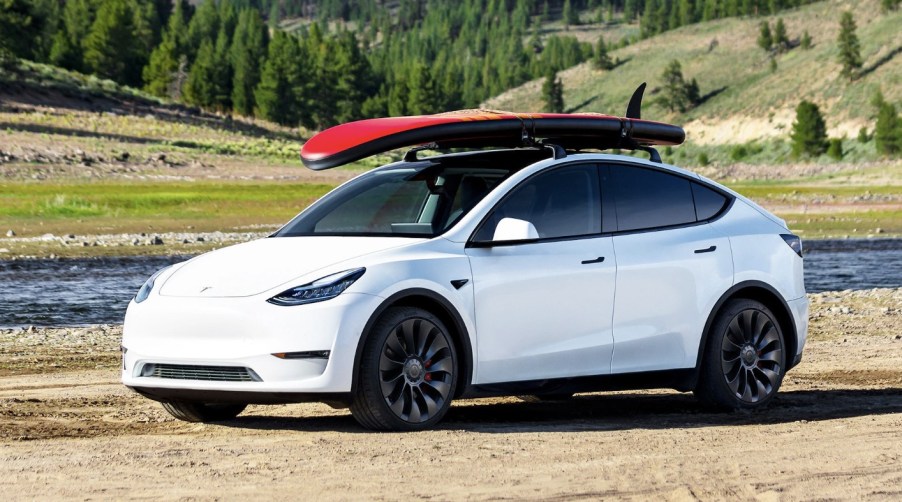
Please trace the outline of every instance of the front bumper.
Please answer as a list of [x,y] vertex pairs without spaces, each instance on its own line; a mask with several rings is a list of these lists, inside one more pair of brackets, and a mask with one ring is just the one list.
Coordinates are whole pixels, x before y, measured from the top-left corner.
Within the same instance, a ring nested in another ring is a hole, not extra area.
[[[351,391],[355,353],[366,322],[382,301],[380,297],[359,293],[345,293],[333,299],[318,303],[288,307],[272,305],[260,297],[226,298],[191,298],[154,295],[140,304],[131,303],[126,314],[123,337],[122,383],[142,394],[160,400],[181,398],[222,402],[239,399],[244,402],[287,402],[317,400],[317,396],[303,397],[309,394],[318,394],[325,400]],[[328,358],[281,359],[272,354],[329,350]],[[252,378],[239,381],[218,376],[216,369],[246,368]],[[150,365],[189,369],[174,377],[168,373],[163,376],[153,376]],[[189,375],[197,368],[211,369],[199,380]]]

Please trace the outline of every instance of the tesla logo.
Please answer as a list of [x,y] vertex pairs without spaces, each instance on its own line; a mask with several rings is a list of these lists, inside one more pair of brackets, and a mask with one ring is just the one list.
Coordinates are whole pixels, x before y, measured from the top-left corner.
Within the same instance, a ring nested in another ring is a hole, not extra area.
[[200,291],[200,293],[203,293],[208,290],[213,288],[210,286],[205,286],[207,287],[203,287]]

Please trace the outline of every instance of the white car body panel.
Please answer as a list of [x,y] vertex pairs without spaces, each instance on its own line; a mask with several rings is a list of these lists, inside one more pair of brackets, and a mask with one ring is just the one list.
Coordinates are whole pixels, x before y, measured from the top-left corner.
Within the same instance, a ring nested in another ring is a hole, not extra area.
[[[709,224],[703,224],[679,228],[614,236],[613,240],[617,258],[617,297],[614,310],[614,352],[612,372],[619,373],[695,367],[701,335],[709,314],[719,298],[733,283],[733,268],[729,240]],[[716,247],[712,252],[696,253],[712,246]]]
[[[614,267],[612,237],[592,238],[467,249],[473,273],[475,293],[475,319],[480,343],[476,352],[481,369],[474,377],[474,384],[604,374],[609,373],[613,342],[611,319],[614,297]],[[606,260],[596,263],[581,263],[600,257]]]
[[294,237],[261,239],[228,247],[204,254],[193,259],[167,278],[159,293],[164,296],[243,297],[255,295],[283,285],[287,288],[304,283],[298,281],[300,277],[315,273],[331,265],[353,258],[359,258],[367,254],[404,245],[406,239],[361,237],[335,237],[320,236],[303,238]]

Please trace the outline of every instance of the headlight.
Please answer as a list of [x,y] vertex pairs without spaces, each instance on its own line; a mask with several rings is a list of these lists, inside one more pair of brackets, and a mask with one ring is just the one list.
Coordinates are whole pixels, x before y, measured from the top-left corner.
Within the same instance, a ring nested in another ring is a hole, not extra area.
[[166,267],[159,270],[152,275],[141,287],[137,293],[134,299],[135,303],[140,303],[148,298],[154,286],[155,281],[159,276],[161,274],[170,267]]
[[289,289],[267,300],[270,303],[282,306],[290,306],[306,304],[328,300],[338,296],[364,274],[366,268],[359,268],[326,276],[311,283]]

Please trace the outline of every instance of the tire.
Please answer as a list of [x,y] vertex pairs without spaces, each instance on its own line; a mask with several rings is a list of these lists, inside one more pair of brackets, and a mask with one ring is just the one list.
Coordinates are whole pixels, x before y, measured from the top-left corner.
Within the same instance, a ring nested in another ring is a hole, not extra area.
[[703,404],[719,410],[749,410],[763,408],[771,401],[778,391],[786,371],[786,346],[781,327],[772,312],[762,303],[747,299],[734,299],[727,302],[717,315],[710,329],[702,363],[698,384],[694,392]]
[[175,401],[160,403],[174,418],[188,422],[209,422],[224,421],[234,419],[246,408],[247,404],[222,404]]
[[406,431],[427,429],[439,422],[448,410],[456,388],[458,361],[453,341],[442,321],[428,311],[412,307],[394,307],[385,311],[369,332],[362,351],[357,384],[350,407],[353,417],[365,428],[383,431]]

